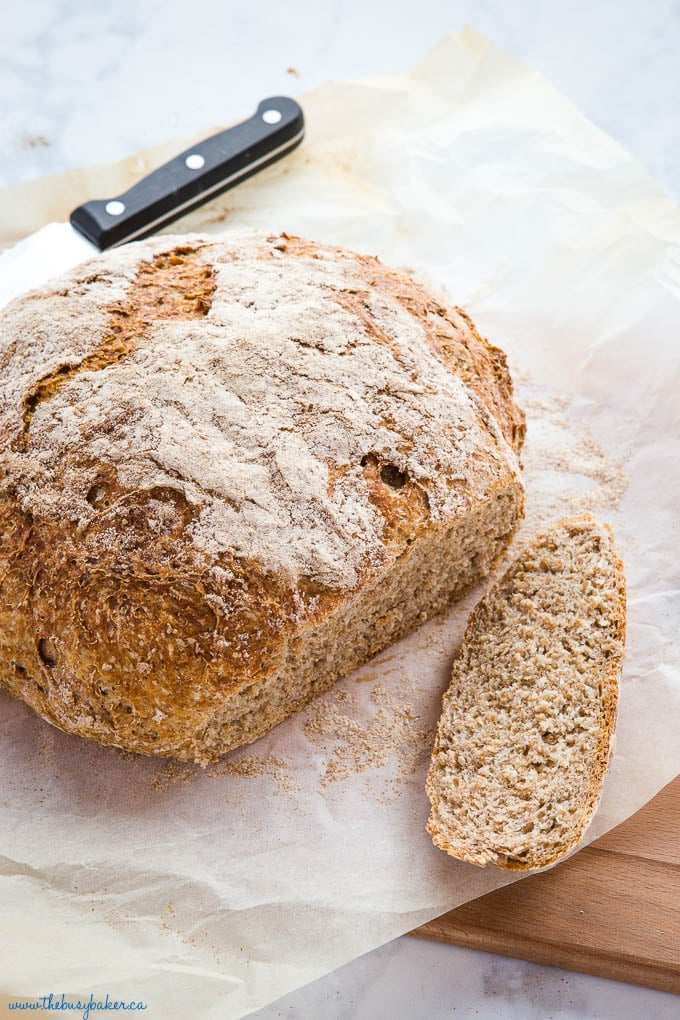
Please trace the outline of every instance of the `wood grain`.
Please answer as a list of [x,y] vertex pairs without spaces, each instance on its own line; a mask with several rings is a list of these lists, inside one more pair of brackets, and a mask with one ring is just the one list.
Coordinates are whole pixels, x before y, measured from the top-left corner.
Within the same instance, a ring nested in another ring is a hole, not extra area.
[[415,935],[641,985],[680,994],[680,776],[634,816],[562,864],[546,872],[534,875],[470,902],[415,930]]

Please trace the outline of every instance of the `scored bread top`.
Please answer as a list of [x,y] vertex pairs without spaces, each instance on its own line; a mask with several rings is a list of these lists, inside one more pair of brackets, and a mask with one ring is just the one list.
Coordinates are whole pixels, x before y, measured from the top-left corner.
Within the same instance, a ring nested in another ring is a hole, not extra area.
[[[513,401],[503,355],[480,339],[462,313],[443,309],[409,278],[388,271],[376,260],[290,238],[252,235],[225,240],[163,238],[115,250],[76,270],[61,282],[16,302],[2,318],[0,346],[0,457],[25,511],[76,524],[94,545],[124,547],[129,529],[120,502],[135,492],[176,492],[195,509],[185,535],[199,554],[247,557],[294,583],[303,576],[334,589],[352,588],[366,572],[385,565],[389,540],[402,544],[417,521],[446,519],[490,490],[502,475],[515,472],[524,422]],[[160,498],[146,506],[151,528],[172,527],[177,503]],[[391,491],[409,486],[409,500],[390,500]]]
[[479,865],[490,863],[509,869],[537,869],[557,862],[579,843],[595,811],[609,759],[615,729],[619,679],[624,653],[625,627],[625,580],[610,528],[587,513],[557,522],[530,544],[473,611],[443,704],[426,788],[432,805],[428,828],[435,844],[457,858]]

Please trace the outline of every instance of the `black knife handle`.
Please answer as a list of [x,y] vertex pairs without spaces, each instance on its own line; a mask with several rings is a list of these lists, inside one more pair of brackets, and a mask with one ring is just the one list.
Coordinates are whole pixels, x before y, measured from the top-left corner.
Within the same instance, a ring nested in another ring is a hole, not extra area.
[[262,101],[253,117],[211,137],[186,150],[141,180],[126,192],[114,198],[89,201],[73,211],[70,217],[71,224],[101,251],[150,234],[267,166],[295,148],[302,140],[304,133],[303,111],[292,98],[274,97]]

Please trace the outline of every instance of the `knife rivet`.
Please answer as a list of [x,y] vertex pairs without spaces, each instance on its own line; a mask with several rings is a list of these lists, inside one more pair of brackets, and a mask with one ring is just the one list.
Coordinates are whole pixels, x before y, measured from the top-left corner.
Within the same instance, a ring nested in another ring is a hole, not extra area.
[[125,211],[125,207],[124,203],[118,200],[111,200],[105,205],[105,210],[109,215],[114,216],[121,215]]
[[279,123],[282,119],[282,115],[280,111],[275,109],[269,109],[264,111],[262,115],[262,120],[266,123],[271,125]]
[[185,160],[185,165],[192,170],[197,170],[202,168],[205,164],[205,160],[203,156],[197,153],[194,153],[187,156]]

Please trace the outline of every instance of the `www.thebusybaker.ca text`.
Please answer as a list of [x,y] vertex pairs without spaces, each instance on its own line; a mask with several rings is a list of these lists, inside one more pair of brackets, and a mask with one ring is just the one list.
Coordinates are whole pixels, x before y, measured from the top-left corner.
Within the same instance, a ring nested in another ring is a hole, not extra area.
[[113,999],[107,994],[105,999],[97,999],[91,994],[88,1000],[71,1000],[64,995],[58,996],[53,993],[28,1001],[14,1000],[9,1002],[9,1010],[71,1011],[81,1014],[82,1020],[89,1020],[91,1013],[95,1011],[124,1011],[133,1012],[147,1010],[148,1004],[142,1001]]

